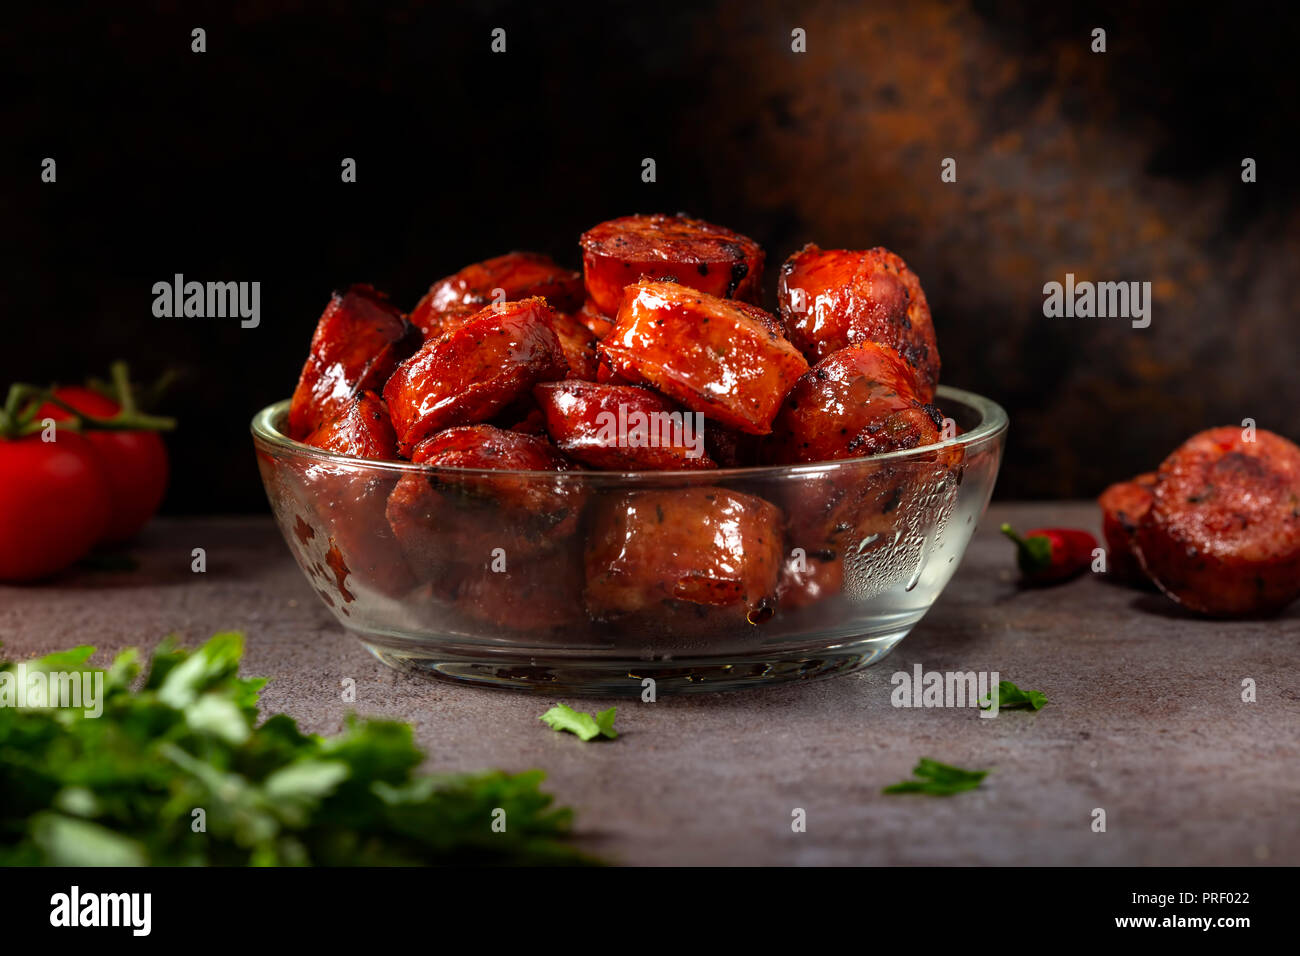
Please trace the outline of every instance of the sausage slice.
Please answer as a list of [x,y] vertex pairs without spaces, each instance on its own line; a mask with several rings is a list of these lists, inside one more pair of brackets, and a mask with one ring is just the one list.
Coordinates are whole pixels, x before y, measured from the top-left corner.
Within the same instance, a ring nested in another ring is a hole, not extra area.
[[1142,582],[1146,579],[1132,545],[1132,537],[1153,503],[1152,489],[1156,480],[1156,474],[1150,471],[1130,480],[1110,485],[1097,499],[1103,515],[1103,534],[1106,541],[1109,560],[1109,572],[1121,581]]
[[1249,442],[1237,426],[1214,428],[1191,437],[1161,464],[1152,493],[1154,501],[1134,534],[1134,546],[1144,571],[1166,594],[1192,610],[1209,615],[1230,616],[1276,612],[1300,596],[1300,447],[1273,432],[1258,430]]
[[721,424],[754,434],[766,434],[785,394],[808,368],[802,356],[781,334],[775,320],[756,306],[712,296],[677,283],[645,280],[627,287],[613,330],[597,345],[598,354],[613,372],[632,382],[651,384],[671,398]]
[[720,226],[687,217],[656,214],[627,216],[603,222],[584,233],[580,238],[586,289],[597,311],[611,317],[620,309],[624,287],[642,278],[671,279],[714,296],[757,302],[760,295],[764,254],[756,241]]
[[918,278],[898,255],[881,247],[865,250],[823,250],[811,243],[783,263],[778,284],[779,309],[789,339],[812,363],[850,344],[871,340],[895,349],[917,372],[919,396],[925,401],[932,401],[939,378],[940,361],[930,309]]
[[356,457],[377,460],[394,460],[398,457],[396,451],[396,436],[386,407],[382,399],[372,391],[364,391],[350,402],[338,416],[322,425],[304,439],[304,443],[325,450]]
[[782,559],[782,517],[779,508],[764,499],[718,487],[704,487],[634,492],[602,498],[596,505],[585,554],[587,608],[595,619],[636,621],[653,629],[677,624],[677,632],[707,632],[712,625],[757,625],[772,616]]
[[291,401],[288,425],[289,436],[300,440],[337,415],[362,390],[381,390],[394,369],[419,346],[420,334],[383,295],[367,285],[354,285],[343,293],[335,293],[326,307],[314,331],[310,351]]
[[793,464],[859,457],[938,442],[944,418],[938,409],[919,398],[914,373],[894,350],[873,342],[864,342],[832,352],[800,378],[788,394],[774,422],[767,444],[767,457],[771,463]]
[[[385,518],[386,501],[397,480],[392,476],[358,462],[354,465],[310,462],[295,470],[307,493],[298,496],[314,514],[315,522],[295,525],[295,535],[302,551],[318,550],[307,563],[326,586],[335,590],[346,604],[349,599],[338,579],[345,573],[352,576],[345,586],[355,590],[358,586],[396,596],[416,584]],[[351,401],[340,415],[321,426],[304,440],[306,444],[336,453],[374,460],[396,460],[396,438],[383,401],[374,393],[366,390]],[[327,563],[339,574],[326,573],[322,564]],[[317,540],[314,528],[322,528],[325,534]]]
[[667,470],[716,468],[705,449],[703,423],[671,401],[642,387],[608,385],[570,379],[536,386],[533,392],[545,417],[547,431],[564,454],[593,467],[614,470]]
[[507,563],[551,552],[576,532],[586,492],[574,483],[531,475],[457,475],[454,469],[561,472],[575,469],[545,438],[483,425],[450,428],[422,442],[413,450],[413,462],[448,470],[403,475],[387,501],[387,519],[409,563],[423,581],[431,580],[464,563],[487,563],[497,548]]
[[420,440],[445,427],[486,421],[524,395],[538,382],[563,378],[570,369],[553,325],[554,310],[540,297],[488,307],[452,331],[430,341],[395,371],[383,390],[402,453],[407,454]]
[[564,268],[545,255],[529,252],[513,252],[470,265],[434,283],[412,311],[410,321],[420,328],[426,339],[436,337],[446,331],[447,319],[472,315],[496,300],[510,301],[538,296],[544,297],[557,311],[573,311],[583,303],[583,289],[580,273]]

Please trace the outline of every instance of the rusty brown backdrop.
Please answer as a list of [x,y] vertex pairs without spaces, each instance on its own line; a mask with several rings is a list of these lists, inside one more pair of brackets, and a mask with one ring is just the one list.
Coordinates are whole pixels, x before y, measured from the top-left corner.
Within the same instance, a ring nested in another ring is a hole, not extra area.
[[[685,210],[752,234],[768,248],[771,267],[808,239],[826,246],[889,245],[921,275],[936,317],[946,381],[997,397],[1014,419],[1000,497],[1084,496],[1151,465],[1196,429],[1246,419],[1300,439],[1296,335],[1300,245],[1291,139],[1296,123],[1295,23],[1287,6],[1064,6],[1021,3],[749,3],[606,4],[239,4],[222,13],[162,2],[127,10],[30,8],[4,31],[4,258],[8,272],[0,378],[76,378],[123,354],[148,373],[178,365],[187,375],[173,402],[184,426],[172,440],[178,475],[167,508],[184,512],[263,508],[245,427],[254,409],[290,391],[316,315],[332,287],[372,280],[409,306],[433,278],[508,248],[536,248],[576,262],[576,235],[594,221],[634,211]],[[263,328],[161,321],[149,316],[150,284],[173,275],[263,282]],[[1155,295],[1151,327],[1138,331],[1122,320],[1044,318],[1041,287],[1071,271],[1080,279],[1151,281]],[[58,186],[38,183],[39,160],[59,157]],[[338,183],[339,157],[358,158],[358,184]],[[192,26],[208,28],[209,53],[189,52]],[[489,30],[507,28],[508,54],[490,53]],[[1242,158],[1257,159],[1258,183],[1241,182]],[[657,182],[640,182],[643,157],[657,159]],[[1107,30],[1107,52],[1090,51],[1092,28]],[[793,28],[807,31],[807,53],[791,52]],[[943,158],[956,159],[957,182],[940,181]]]

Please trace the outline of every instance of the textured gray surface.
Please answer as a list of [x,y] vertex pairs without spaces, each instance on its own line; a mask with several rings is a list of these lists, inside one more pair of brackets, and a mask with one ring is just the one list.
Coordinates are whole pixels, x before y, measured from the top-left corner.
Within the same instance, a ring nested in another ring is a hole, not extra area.
[[[995,533],[998,523],[1096,525],[1093,506],[1047,504],[992,507],[956,576],[934,609],[885,662],[856,676],[735,693],[619,702],[619,741],[587,744],[537,723],[546,698],[421,681],[378,665],[333,619],[302,578],[269,518],[155,523],[137,550],[143,566],[133,573],[77,573],[40,587],[0,588],[0,636],[10,657],[20,658],[86,641],[108,651],[130,644],[150,645],[170,630],[195,643],[216,630],[238,628],[249,634],[245,672],[273,678],[263,697],[267,711],[287,711],[313,732],[337,732],[348,709],[412,721],[434,767],[451,770],[544,768],[551,792],[577,809],[578,827],[588,848],[622,862],[645,864],[1043,864],[1300,864],[1300,605],[1272,621],[1212,622],[1185,616],[1162,598],[1084,578],[1049,591],[1017,591],[1008,544]],[[984,721],[971,709],[898,710],[890,705],[890,674],[919,662],[928,670],[994,670],[1023,687],[1044,690],[1052,702],[1038,714],[1012,710]],[[881,795],[880,787],[906,778],[920,755],[993,771],[981,789],[946,799]],[[208,573],[189,571],[193,547],[207,548]],[[1258,703],[1241,703],[1241,681],[1249,676],[1258,684]],[[807,832],[791,832],[791,812],[797,806],[807,812]],[[340,680],[357,681],[356,705],[341,701]],[[1089,829],[1095,807],[1107,812],[1107,833]]]

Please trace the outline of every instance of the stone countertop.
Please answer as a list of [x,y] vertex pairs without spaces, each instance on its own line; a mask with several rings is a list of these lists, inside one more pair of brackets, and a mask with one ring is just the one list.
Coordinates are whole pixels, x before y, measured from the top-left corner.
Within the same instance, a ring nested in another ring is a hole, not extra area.
[[[1097,528],[1099,515],[1090,503],[992,505],[951,584],[930,613],[883,663],[848,677],[729,693],[619,701],[618,741],[591,744],[546,729],[537,719],[550,703],[546,697],[426,681],[385,668],[341,628],[308,586],[269,518],[156,520],[136,547],[137,571],[72,572],[42,586],[0,587],[0,639],[15,660],[84,642],[108,652],[133,644],[148,647],[170,631],[195,644],[219,629],[240,629],[249,635],[244,672],[273,678],[262,698],[266,712],[286,711],[310,732],[335,733],[349,711],[411,721],[434,769],[543,768],[556,799],[575,807],[583,846],[610,859],[632,864],[1158,864],[1185,865],[1300,864],[1300,604],[1272,620],[1224,622],[1193,618],[1161,596],[1111,585],[1090,575],[1050,590],[1018,590],[1010,546],[995,530],[1006,519],[1023,528],[1051,524]],[[890,675],[919,663],[928,671],[987,671],[1047,694],[1050,704],[1039,712],[1012,710],[987,721],[973,709],[906,709],[890,706]],[[881,795],[881,787],[905,779],[920,756],[992,771],[981,788],[949,798]],[[207,574],[189,569],[193,547],[206,548]],[[339,682],[355,678],[357,702],[343,703]],[[793,808],[806,810],[807,832],[791,831]],[[1257,703],[1241,701],[1243,679],[1256,681]],[[1106,809],[1106,833],[1092,832],[1093,810]],[[606,705],[590,699],[569,701],[582,710]]]

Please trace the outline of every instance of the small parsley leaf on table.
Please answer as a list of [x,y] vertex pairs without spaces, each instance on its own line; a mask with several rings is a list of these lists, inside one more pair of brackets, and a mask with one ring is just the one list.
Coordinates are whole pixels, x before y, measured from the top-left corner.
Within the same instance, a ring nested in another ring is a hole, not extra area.
[[[1049,702],[1044,692],[1033,690],[1023,690],[1010,681],[1003,680],[999,682],[998,691],[998,710],[1027,707],[1037,711]],[[982,709],[988,709],[988,703],[985,699],[981,703]]]
[[938,796],[948,796],[978,787],[990,770],[967,770],[922,757],[912,772],[917,779],[904,781],[884,788],[882,792],[886,794],[920,793]]
[[543,722],[556,731],[569,731],[584,741],[589,741],[599,736],[611,739],[617,738],[618,734],[613,727],[617,707],[612,707],[593,716],[589,713],[577,711],[563,704],[557,704],[539,718]]

